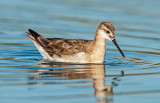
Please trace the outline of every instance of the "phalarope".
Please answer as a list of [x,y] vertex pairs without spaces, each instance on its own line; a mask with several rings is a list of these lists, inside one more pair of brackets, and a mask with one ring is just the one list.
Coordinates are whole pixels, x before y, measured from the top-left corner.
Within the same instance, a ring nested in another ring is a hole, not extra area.
[[27,31],[26,34],[33,42],[37,48],[44,59],[47,59],[51,61],[58,62],[65,62],[84,63],[103,63],[106,52],[106,45],[105,40],[107,39],[113,42],[116,46],[124,58],[125,58],[125,56],[120,48],[117,43],[115,37],[115,29],[113,25],[109,22],[101,22],[97,29],[94,40],[87,40],[73,39],[55,38],[45,38],[36,32],[30,29],[29,30],[29,34]]

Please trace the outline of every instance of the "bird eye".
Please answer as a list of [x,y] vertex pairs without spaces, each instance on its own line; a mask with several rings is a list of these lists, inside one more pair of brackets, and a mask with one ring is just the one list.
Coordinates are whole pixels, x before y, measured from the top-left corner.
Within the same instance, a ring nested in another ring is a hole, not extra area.
[[111,32],[107,30],[106,33],[110,34],[109,33]]

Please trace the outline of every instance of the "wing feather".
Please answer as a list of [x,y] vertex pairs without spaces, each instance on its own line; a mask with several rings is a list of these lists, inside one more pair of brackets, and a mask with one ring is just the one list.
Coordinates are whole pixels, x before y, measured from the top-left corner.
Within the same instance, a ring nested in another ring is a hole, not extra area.
[[[54,38],[49,40],[52,42],[49,43],[48,48],[49,48],[47,52],[49,51],[53,51],[48,53],[53,56],[54,54],[59,56],[64,55],[70,55],[75,54],[81,52],[87,52],[88,48],[87,50],[89,44],[91,44],[89,43],[93,41],[89,40],[84,40],[68,39],[59,39],[61,38],[57,39],[58,38],[54,39]],[[49,50],[50,49],[52,50]]]
[[29,29],[29,32],[31,33],[26,33],[26,34],[31,40],[35,42],[40,46],[52,57],[54,55],[59,55],[57,56],[66,55],[70,55],[75,54],[81,52],[88,52],[89,50],[90,45],[93,43],[93,40],[85,40],[75,39],[71,39],[55,38],[45,38],[43,37],[39,34],[33,30]]

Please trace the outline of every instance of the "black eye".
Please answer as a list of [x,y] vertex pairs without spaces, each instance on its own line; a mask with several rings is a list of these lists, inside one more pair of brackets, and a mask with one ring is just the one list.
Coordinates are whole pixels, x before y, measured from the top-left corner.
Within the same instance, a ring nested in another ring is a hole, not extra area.
[[107,30],[106,33],[110,34],[109,33],[111,32]]

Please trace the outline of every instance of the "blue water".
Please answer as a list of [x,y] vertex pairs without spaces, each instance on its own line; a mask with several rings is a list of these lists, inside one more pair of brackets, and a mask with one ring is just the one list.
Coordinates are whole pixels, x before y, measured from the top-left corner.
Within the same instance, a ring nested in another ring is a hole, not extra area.
[[[125,0],[121,1],[115,0],[72,0],[14,0],[10,1],[4,0],[0,2],[0,103],[45,103],[104,103],[151,103],[160,102],[160,84],[159,80],[160,76],[160,16],[159,12],[160,8],[160,0]],[[116,47],[110,41],[106,41],[107,45],[107,52],[104,65],[86,64],[81,65],[76,64],[52,63],[44,61],[32,42],[26,37],[25,33],[29,28],[35,30],[46,37],[66,38],[85,39],[93,39],[97,27],[101,21],[109,21],[116,27],[116,40],[126,56],[125,60],[118,51]]]

